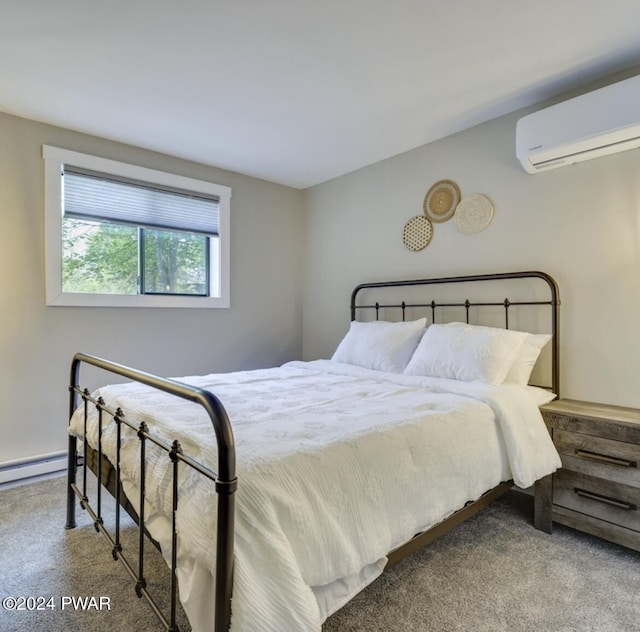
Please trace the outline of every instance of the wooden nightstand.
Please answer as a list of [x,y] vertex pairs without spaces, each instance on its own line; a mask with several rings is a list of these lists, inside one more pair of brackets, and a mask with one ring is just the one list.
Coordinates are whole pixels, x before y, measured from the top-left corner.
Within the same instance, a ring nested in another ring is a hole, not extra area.
[[551,533],[553,521],[603,538],[627,547],[640,551],[640,410],[571,400],[558,400],[542,407],[541,412],[562,461],[562,468],[552,475],[538,481],[535,486],[535,527]]

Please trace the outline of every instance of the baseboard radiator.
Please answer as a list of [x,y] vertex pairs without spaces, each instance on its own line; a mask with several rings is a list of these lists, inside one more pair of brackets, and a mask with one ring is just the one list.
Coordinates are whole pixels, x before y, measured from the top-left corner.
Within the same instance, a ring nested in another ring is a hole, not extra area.
[[0,484],[64,470],[66,470],[67,464],[67,455],[66,451],[57,452],[9,461],[0,462]]

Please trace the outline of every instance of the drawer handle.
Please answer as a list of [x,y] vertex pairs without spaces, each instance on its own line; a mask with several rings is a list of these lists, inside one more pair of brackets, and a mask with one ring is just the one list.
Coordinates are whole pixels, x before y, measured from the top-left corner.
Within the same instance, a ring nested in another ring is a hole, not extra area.
[[574,492],[579,496],[604,503],[615,507],[627,510],[636,510],[636,505],[623,501],[618,500],[592,492],[584,490],[578,488],[574,488]]
[[637,467],[637,462],[629,460],[588,451],[580,449],[576,449],[576,455],[580,457],[598,462],[625,467]]

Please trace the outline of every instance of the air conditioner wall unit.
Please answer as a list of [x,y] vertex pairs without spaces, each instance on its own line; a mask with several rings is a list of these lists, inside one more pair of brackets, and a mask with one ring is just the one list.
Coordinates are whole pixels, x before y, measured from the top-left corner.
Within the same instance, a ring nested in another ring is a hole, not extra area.
[[596,90],[527,115],[518,120],[516,128],[516,156],[526,171],[531,174],[623,151],[640,147],[640,75]]

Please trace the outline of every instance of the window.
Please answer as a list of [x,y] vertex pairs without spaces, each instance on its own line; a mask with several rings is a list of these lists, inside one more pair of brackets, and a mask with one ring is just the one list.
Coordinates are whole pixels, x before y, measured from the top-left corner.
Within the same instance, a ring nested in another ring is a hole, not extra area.
[[47,305],[183,307],[229,307],[229,204],[231,192],[227,187],[44,145],[45,182]]

